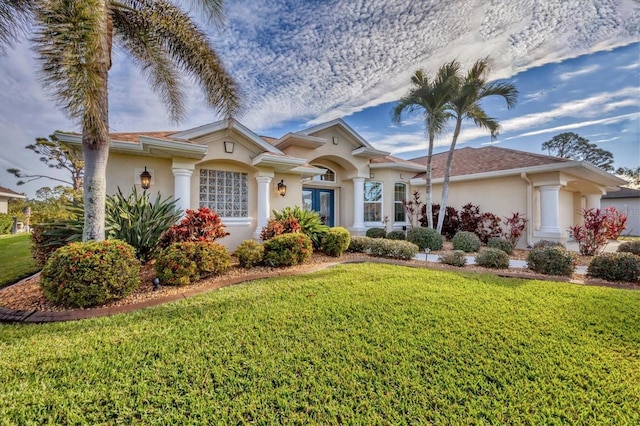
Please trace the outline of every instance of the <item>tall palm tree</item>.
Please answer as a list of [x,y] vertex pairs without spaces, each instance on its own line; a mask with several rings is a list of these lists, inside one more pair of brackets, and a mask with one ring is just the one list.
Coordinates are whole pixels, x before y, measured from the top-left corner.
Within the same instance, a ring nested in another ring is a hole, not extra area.
[[457,69],[450,64],[441,66],[436,76],[432,79],[422,70],[417,70],[411,78],[412,86],[408,94],[401,98],[392,113],[392,121],[400,125],[403,112],[420,115],[424,121],[425,129],[428,139],[427,161],[425,177],[426,181],[426,198],[425,202],[429,229],[433,228],[432,205],[432,156],[435,137],[443,131],[446,123],[452,115],[446,109],[447,104],[450,100],[451,91],[449,87],[450,79],[457,74]]
[[[230,118],[239,111],[239,94],[235,83],[225,70],[205,34],[179,6],[168,0],[3,0],[0,4],[0,53],[6,53],[6,49],[35,27],[32,42],[40,63],[43,83],[69,118],[80,123],[82,128],[83,159],[85,164],[84,187],[85,218],[83,240],[103,240],[105,235],[104,230],[106,183],[106,166],[109,148],[108,119],[108,75],[111,65],[113,45],[127,52],[147,77],[152,87],[159,92],[168,107],[172,118],[177,121],[184,115],[184,94],[181,76],[185,75],[199,82],[205,94],[208,106]],[[222,0],[193,0],[213,19],[221,19]]]
[[[451,167],[456,143],[464,120],[471,119],[477,126],[489,130],[492,138],[496,138],[500,129],[498,121],[494,118],[488,116],[480,102],[484,99],[491,96],[499,96],[503,97],[509,109],[513,108],[516,104],[518,92],[513,84],[492,82],[487,82],[488,66],[488,59],[477,60],[464,77],[458,73],[458,77],[451,80],[451,98],[446,109],[455,117],[456,123],[447,159],[443,184],[441,206],[438,217],[437,230],[441,234],[448,198]],[[457,64],[459,69],[458,61],[454,61],[450,64]]]

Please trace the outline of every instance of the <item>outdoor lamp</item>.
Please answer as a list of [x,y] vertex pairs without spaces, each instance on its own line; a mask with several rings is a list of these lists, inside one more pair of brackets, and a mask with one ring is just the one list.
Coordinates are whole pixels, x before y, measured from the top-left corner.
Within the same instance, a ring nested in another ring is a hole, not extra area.
[[141,185],[143,189],[149,189],[151,182],[151,174],[147,171],[146,167],[146,165],[144,170],[140,175],[140,179]]
[[287,186],[285,185],[283,180],[282,180],[278,183],[277,188],[277,190],[280,195],[284,197],[286,194],[286,192]]

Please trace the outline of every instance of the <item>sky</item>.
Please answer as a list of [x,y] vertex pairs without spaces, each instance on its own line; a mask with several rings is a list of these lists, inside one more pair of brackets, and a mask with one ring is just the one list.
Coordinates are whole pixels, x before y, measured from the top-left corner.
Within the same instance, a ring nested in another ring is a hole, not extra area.
[[[396,101],[410,90],[410,76],[419,68],[433,75],[442,64],[457,59],[465,70],[477,59],[488,58],[491,64],[490,79],[512,82],[519,91],[518,105],[509,111],[503,101],[491,100],[483,103],[488,114],[498,119],[502,127],[496,146],[542,153],[540,146],[555,135],[569,130],[614,153],[615,166],[640,166],[640,3],[636,0],[422,0],[226,0],[226,26],[216,28],[202,25],[231,75],[238,81],[244,95],[244,110],[238,120],[259,134],[276,137],[340,117],[377,148],[406,159],[426,154],[426,138],[419,117],[405,117],[400,125],[391,123],[391,111]],[[34,196],[36,189],[56,182],[41,180],[20,187],[6,168],[18,168],[28,173],[42,172],[42,163],[25,146],[56,130],[79,131],[78,124],[67,119],[41,87],[35,57],[26,41],[15,46],[0,58],[0,185]],[[159,96],[152,91],[140,70],[132,65],[125,53],[116,48],[110,76],[110,125],[112,132],[182,130],[216,121],[219,117],[205,106],[197,85],[187,81],[189,100],[187,117],[180,123],[171,122]],[[457,147],[491,144],[489,134],[465,122]],[[436,140],[437,152],[447,149],[452,135],[447,132]]]

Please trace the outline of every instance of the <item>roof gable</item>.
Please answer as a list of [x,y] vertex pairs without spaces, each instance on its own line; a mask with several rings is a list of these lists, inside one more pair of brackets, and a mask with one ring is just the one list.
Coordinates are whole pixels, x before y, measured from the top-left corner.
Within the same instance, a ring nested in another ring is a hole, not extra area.
[[7,188],[0,186],[0,196],[2,196],[10,198],[19,198],[23,199],[27,197],[19,193],[8,188]]

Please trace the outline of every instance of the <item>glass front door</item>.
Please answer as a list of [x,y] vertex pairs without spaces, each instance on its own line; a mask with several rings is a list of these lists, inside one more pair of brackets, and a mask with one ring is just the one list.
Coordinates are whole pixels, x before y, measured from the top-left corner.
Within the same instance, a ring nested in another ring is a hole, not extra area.
[[334,190],[330,189],[325,189],[307,188],[303,190],[303,209],[315,211],[319,213],[321,219],[325,225],[334,226]]

